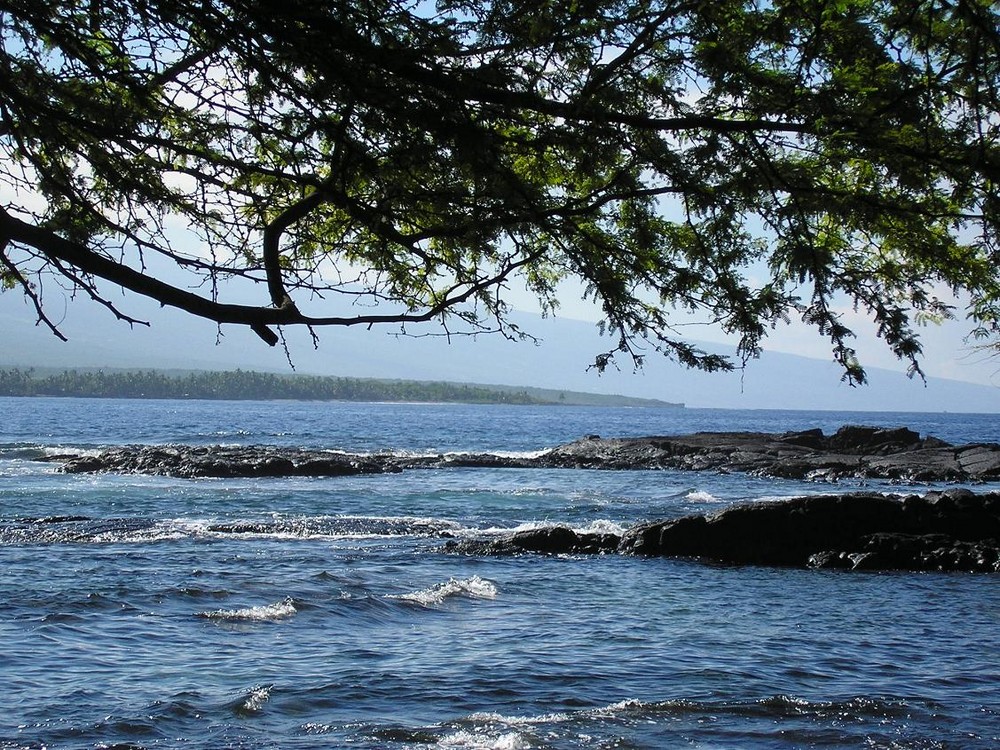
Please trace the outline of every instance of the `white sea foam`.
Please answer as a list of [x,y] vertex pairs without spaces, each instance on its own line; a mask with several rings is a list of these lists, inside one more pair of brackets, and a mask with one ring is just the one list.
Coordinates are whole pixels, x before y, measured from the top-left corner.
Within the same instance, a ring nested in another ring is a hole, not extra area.
[[365,520],[379,522],[379,521],[403,524],[415,527],[431,528],[437,530],[455,530],[463,528],[458,522],[448,519],[426,516],[360,516],[344,516],[339,518],[350,520]]
[[467,529],[468,532],[477,536],[496,536],[507,535],[559,526],[564,526],[579,534],[599,534],[606,533],[620,535],[625,531],[627,527],[608,519],[597,519],[584,526],[572,526],[568,524],[560,524],[545,520],[525,522],[514,527],[491,527],[484,529]]
[[392,450],[378,451],[367,454],[374,456],[385,456],[406,459],[436,459],[442,454],[433,450],[399,449],[390,449]]
[[570,713],[558,712],[528,716],[509,716],[494,712],[476,712],[469,716],[470,721],[494,725],[505,728],[557,724],[573,721],[580,717],[604,718],[615,717],[625,712],[633,712],[644,708],[648,705],[636,699],[627,699],[605,706],[582,710]]
[[467,748],[471,750],[526,750],[532,746],[528,740],[517,732],[510,732],[495,736],[487,736],[463,730],[444,737],[438,741],[437,746],[443,748]]
[[754,502],[768,503],[775,502],[782,502],[812,495],[824,494],[824,489],[817,489],[815,490],[805,490],[796,494],[784,495],[766,495],[753,498]]
[[577,533],[598,534],[611,534],[620,535],[625,532],[626,526],[607,519],[597,519],[584,527],[572,527],[572,530]]
[[529,531],[548,527],[554,525],[550,522],[546,521],[529,521],[513,527],[507,527],[497,526],[485,528],[478,531],[481,534],[494,535],[514,533],[525,531]]
[[487,453],[487,455],[513,459],[534,459],[542,457],[551,451],[550,447],[545,449],[535,450],[511,451],[494,450]]
[[603,717],[606,716],[614,716],[624,711],[635,711],[643,708],[646,705],[637,699],[626,699],[607,706],[590,710],[588,713],[593,716]]
[[226,621],[242,621],[255,622],[276,621],[288,618],[296,614],[297,610],[290,596],[281,601],[268,605],[228,610],[218,610],[211,612],[201,613],[201,616],[211,619]]
[[254,713],[260,711],[269,699],[272,687],[270,684],[263,686],[258,686],[254,688],[248,693],[243,702],[241,708],[246,712]]
[[695,490],[688,493],[685,497],[686,500],[694,502],[699,502],[710,503],[720,501],[717,497],[706,491],[700,490]]
[[472,576],[464,579],[451,578],[446,582],[435,585],[425,589],[402,595],[392,595],[388,598],[415,602],[424,606],[430,606],[439,605],[449,598],[459,596],[475,599],[495,599],[498,591],[494,583],[478,576]]
[[163,521],[146,528],[132,529],[124,531],[99,534],[94,537],[93,541],[99,543],[145,543],[183,539],[191,535],[185,525],[176,523],[172,521]]
[[405,536],[432,536],[444,532],[457,535],[466,529],[458,523],[447,519],[416,516],[325,516],[283,517],[274,513],[270,518],[255,520],[180,520],[173,522],[193,536],[230,537],[235,534],[246,539],[312,540],[328,541],[394,538]]
[[572,717],[568,714],[559,712],[534,716],[508,716],[493,712],[477,712],[470,715],[469,719],[476,722],[487,722],[501,724],[509,726],[527,726],[543,724],[559,723],[569,721]]
[[48,446],[39,446],[41,453],[47,457],[67,455],[93,457],[97,457],[107,449],[103,447],[83,448],[76,447]]

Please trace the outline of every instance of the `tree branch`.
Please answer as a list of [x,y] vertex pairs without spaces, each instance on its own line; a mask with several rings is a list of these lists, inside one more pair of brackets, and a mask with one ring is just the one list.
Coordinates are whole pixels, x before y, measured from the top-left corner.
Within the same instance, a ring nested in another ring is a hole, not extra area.
[[506,264],[493,275],[470,282],[458,282],[443,294],[437,303],[420,312],[373,315],[315,317],[304,315],[295,306],[269,307],[220,303],[156,279],[100,254],[81,244],[66,239],[50,231],[22,221],[0,207],[0,237],[10,237],[9,241],[31,246],[54,262],[65,262],[84,272],[120,285],[124,288],[194,315],[220,323],[248,326],[269,345],[274,346],[280,338],[267,326],[282,325],[334,326],[372,325],[390,323],[423,323],[442,315],[450,309],[467,301],[482,291],[501,283],[518,269],[537,260],[543,253],[538,252]]
[[4,236],[0,237],[0,262],[14,278],[35,309],[39,322],[45,324],[56,337],[63,341],[67,341],[67,338],[49,318],[44,311],[41,300],[26,278],[22,275],[18,268],[11,262],[4,251],[9,246],[10,241],[4,232]]
[[322,191],[316,190],[285,209],[265,227],[263,234],[263,260],[270,297],[273,305],[278,308],[282,308],[294,305],[285,288],[280,266],[280,237],[291,225],[308,215],[308,213],[323,203],[324,197]]

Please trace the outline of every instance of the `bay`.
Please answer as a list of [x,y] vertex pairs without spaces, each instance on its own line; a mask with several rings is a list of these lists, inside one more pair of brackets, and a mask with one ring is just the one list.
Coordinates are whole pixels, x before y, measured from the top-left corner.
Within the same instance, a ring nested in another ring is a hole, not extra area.
[[640,521],[722,508],[734,502],[861,488],[923,493],[929,488],[860,482],[829,485],[743,476],[662,471],[595,471],[451,468],[332,479],[184,480],[160,477],[60,474],[44,456],[125,443],[268,444],[351,451],[531,453],[587,435],[679,434],[701,430],[780,431],[859,424],[903,426],[956,443],[1000,442],[1000,429],[993,415],[806,412],[281,402],[152,401],[0,398],[0,674],[0,747],[291,748],[560,748],[765,747],[986,748],[1000,745],[1000,599],[996,576],[964,574],[872,574],[719,566],[690,561],[610,556],[479,558],[443,553],[446,540],[548,524],[616,531]]

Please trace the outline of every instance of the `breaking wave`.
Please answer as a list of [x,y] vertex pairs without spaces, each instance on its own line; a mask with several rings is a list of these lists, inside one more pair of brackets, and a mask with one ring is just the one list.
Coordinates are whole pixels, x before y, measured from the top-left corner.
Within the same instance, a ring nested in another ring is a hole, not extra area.
[[719,498],[706,491],[699,490],[695,490],[685,494],[685,499],[692,502],[705,503],[719,502]]
[[[702,727],[731,721],[743,726],[747,722],[763,722],[769,725],[779,721],[790,722],[785,738],[792,746],[811,746],[824,724],[851,721],[858,731],[850,736],[862,746],[882,746],[876,740],[886,722],[891,723],[923,708],[902,700],[877,697],[858,697],[837,701],[810,701],[792,696],[779,694],[754,700],[736,701],[710,701],[682,699],[653,702],[627,699],[608,705],[571,711],[524,715],[507,715],[496,712],[478,712],[456,721],[430,729],[420,730],[425,746],[439,748],[473,748],[477,750],[514,750],[545,746],[600,747],[619,747],[623,735],[644,735],[650,746],[676,746],[668,740],[672,732],[665,727],[675,726],[672,735],[678,746],[690,744]],[[926,748],[924,744],[897,737],[891,748]],[[427,733],[435,735],[432,741],[426,741]]]
[[266,605],[235,609],[223,609],[199,613],[200,616],[209,619],[230,622],[274,622],[290,618],[296,614],[297,610],[292,597],[287,597],[282,601]]
[[32,544],[152,542],[196,537],[299,539],[305,540],[370,539],[404,537],[419,537],[434,538],[455,536],[466,531],[460,524],[444,519],[413,517],[349,516],[325,516],[228,520],[222,521],[182,519],[157,520],[145,518],[118,518],[98,519],[76,515],[53,517],[0,520],[0,545]]
[[414,602],[423,606],[434,606],[442,604],[445,600],[455,597],[463,597],[471,599],[484,599],[491,600],[496,598],[498,590],[495,584],[478,576],[472,576],[464,579],[451,578],[446,582],[437,584],[425,589],[401,595],[390,595],[389,598],[405,601]]
[[535,521],[522,523],[513,527],[493,526],[482,529],[468,529],[463,531],[463,535],[481,537],[496,537],[556,527],[565,527],[577,534],[607,534],[620,536],[630,527],[608,519],[597,519],[585,525],[577,525],[547,521]]
[[272,684],[255,686],[234,700],[229,705],[230,709],[235,716],[246,717],[251,716],[260,712],[269,700],[274,686]]
[[461,748],[471,750],[528,750],[534,746],[530,740],[517,732],[504,733],[497,737],[486,737],[469,731],[461,730],[440,739],[435,747],[444,748]]

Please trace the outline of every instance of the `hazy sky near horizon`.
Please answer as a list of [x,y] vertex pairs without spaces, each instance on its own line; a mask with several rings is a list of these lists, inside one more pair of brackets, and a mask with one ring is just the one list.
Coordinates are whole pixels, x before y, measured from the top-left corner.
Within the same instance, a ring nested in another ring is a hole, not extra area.
[[[333,328],[320,330],[320,350],[315,352],[304,331],[288,331],[294,365],[301,372],[424,379],[447,378],[467,370],[464,358],[488,359],[499,354],[508,365],[511,357],[523,362],[510,371],[497,362],[475,379],[500,383],[530,373],[530,381],[576,390],[592,390],[712,405],[720,398],[719,387],[732,389],[731,404],[756,403],[750,392],[741,398],[742,386],[712,374],[690,373],[690,395],[676,397],[671,386],[655,387],[658,379],[681,377],[679,365],[659,364],[653,355],[648,366],[631,378],[627,372],[582,376],[597,350],[614,344],[596,337],[594,322],[598,317],[593,306],[578,304],[568,288],[556,321],[519,318],[518,323],[542,337],[541,348],[549,352],[536,354],[532,343],[480,347],[419,345],[416,340],[394,342],[385,326],[371,331]],[[153,302],[113,293],[123,309],[151,322],[153,327],[133,330],[104,309],[86,300],[69,301],[68,295],[50,288],[49,311],[56,323],[62,321],[71,341],[65,346],[42,327],[33,327],[34,313],[16,290],[0,294],[0,345],[9,364],[51,362],[59,366],[122,366],[114,352],[130,351],[128,366],[179,367],[186,361],[195,369],[216,369],[227,362],[229,367],[289,369],[283,351],[271,349],[251,334],[232,326],[224,327],[221,340],[214,325],[175,310],[162,310]],[[1000,360],[964,350],[962,321],[925,330],[927,376],[997,387],[1000,383]],[[823,366],[802,376],[815,379],[812,386],[841,393],[848,403],[858,397],[838,382],[842,372],[834,364],[827,344],[817,333],[800,324],[778,328],[766,342],[766,350],[811,357]],[[861,340],[858,347],[866,368],[905,372],[905,368],[874,335],[870,341]],[[681,330],[690,340],[725,344],[726,336],[715,327],[693,326]],[[910,393],[916,404],[932,396],[923,386],[900,377],[900,393]],[[753,381],[767,381],[774,376],[773,366],[751,362],[746,377]],[[874,374],[872,397],[886,385],[884,373]],[[971,401],[968,407],[952,400],[949,410],[978,410]],[[30,361],[13,356],[26,347]],[[437,363],[431,370],[421,359],[428,356]]]
[[[969,337],[973,324],[965,318],[964,303],[956,299],[946,290],[939,290],[939,297],[955,307],[955,319],[945,321],[939,325],[933,323],[916,328],[924,347],[922,366],[927,376],[956,380],[1000,387],[1000,355],[985,350]],[[857,335],[854,345],[865,368],[882,368],[899,372],[907,371],[907,364],[898,360],[883,340],[877,336],[875,323],[862,311],[856,310],[846,301],[836,307],[845,322]],[[831,343],[813,328],[793,318],[790,324],[782,323],[769,332],[762,345],[765,350],[830,361],[833,355]],[[601,318],[600,308],[583,298],[583,286],[576,282],[564,282],[560,288],[560,306],[556,313],[558,317],[597,323]],[[677,311],[678,331],[684,336],[693,340],[735,345],[736,338],[725,333],[719,325],[705,322]],[[509,296],[516,309],[537,314],[538,308],[529,295],[512,286]]]
[[[1000,387],[1000,357],[974,348],[966,339],[971,325],[958,311],[959,319],[920,328],[921,339],[924,343],[923,368],[927,376]],[[832,355],[830,343],[815,330],[800,322],[794,321],[771,330],[764,342],[765,351],[785,353],[831,362]],[[874,325],[863,313],[843,304],[841,311],[848,325],[857,332],[856,347],[864,367],[904,372],[906,368],[875,334]],[[583,286],[575,282],[566,282],[560,289],[560,306],[555,316],[560,319],[596,323],[601,319],[600,310],[592,303],[582,299]],[[694,341],[733,345],[736,341],[715,325],[701,323],[678,312],[678,335]],[[68,293],[50,284],[46,291],[46,310],[55,322],[64,321],[70,330],[83,304],[83,300],[71,300]],[[129,293],[125,295],[105,284],[102,288],[127,312],[133,312],[142,318],[168,325],[172,316],[161,312],[156,306]],[[103,336],[127,342],[131,331],[128,325],[115,319],[109,311],[98,310],[94,315],[82,316],[92,324],[97,320]],[[13,298],[23,297],[17,289],[1,294],[2,307],[10,313],[22,308],[16,317],[26,325],[34,318],[30,306],[13,304]],[[529,294],[519,290],[513,281],[507,295],[515,309],[537,314],[538,308]],[[321,339],[336,332],[320,330]],[[245,289],[239,296],[239,301],[248,301]],[[423,331],[438,331],[430,323]],[[6,338],[0,330],[0,346]],[[265,293],[262,289],[257,292],[262,300]],[[203,348],[209,349],[212,342],[208,340]]]

